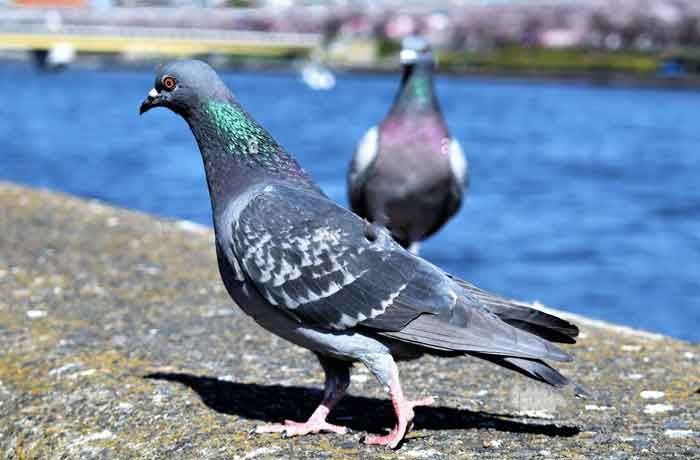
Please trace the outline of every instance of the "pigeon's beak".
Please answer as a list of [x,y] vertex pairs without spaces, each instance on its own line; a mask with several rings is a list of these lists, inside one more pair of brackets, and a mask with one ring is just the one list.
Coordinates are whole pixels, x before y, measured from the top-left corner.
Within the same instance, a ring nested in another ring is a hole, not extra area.
[[154,107],[161,106],[162,98],[159,92],[154,88],[149,91],[147,98],[141,103],[140,109],[140,114],[143,114],[149,110]]

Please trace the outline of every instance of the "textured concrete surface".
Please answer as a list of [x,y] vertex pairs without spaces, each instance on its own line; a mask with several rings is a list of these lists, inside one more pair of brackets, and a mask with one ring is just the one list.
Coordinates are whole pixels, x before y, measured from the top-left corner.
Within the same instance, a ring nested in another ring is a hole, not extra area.
[[249,435],[257,423],[305,418],[317,402],[323,374],[310,353],[262,331],[232,304],[218,280],[210,231],[193,225],[162,220],[56,194],[0,184],[0,456],[11,459],[340,459],[344,458],[383,459],[700,459],[700,346],[577,318],[583,332],[580,343],[570,348],[577,360],[561,368],[595,394],[593,400],[574,400],[570,391],[556,392],[474,359],[425,359],[400,366],[408,395],[436,395],[437,406],[417,410],[416,427],[399,452],[365,446],[359,441],[366,432],[380,432],[394,424],[390,405],[372,377],[362,367],[354,370],[350,397],[343,401],[330,420],[350,426],[351,434],[284,439],[276,435]]

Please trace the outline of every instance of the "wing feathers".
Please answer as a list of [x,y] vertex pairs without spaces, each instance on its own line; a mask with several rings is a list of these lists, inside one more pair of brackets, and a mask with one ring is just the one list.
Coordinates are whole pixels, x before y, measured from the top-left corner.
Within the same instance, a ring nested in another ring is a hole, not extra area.
[[[342,330],[383,315],[387,310],[400,310],[382,319],[382,325],[393,329],[402,326],[420,313],[420,305],[427,311],[445,302],[443,292],[430,292],[422,278],[421,266],[428,264],[403,251],[384,230],[379,230],[375,238],[365,238],[365,222],[353,214],[324,197],[310,194],[305,191],[276,185],[266,187],[263,193],[254,196],[238,215],[238,221],[232,223],[233,252],[252,283],[267,301],[279,308],[289,310],[308,325],[328,329]],[[404,310],[403,305],[412,306]],[[446,279],[440,272],[439,278]]]

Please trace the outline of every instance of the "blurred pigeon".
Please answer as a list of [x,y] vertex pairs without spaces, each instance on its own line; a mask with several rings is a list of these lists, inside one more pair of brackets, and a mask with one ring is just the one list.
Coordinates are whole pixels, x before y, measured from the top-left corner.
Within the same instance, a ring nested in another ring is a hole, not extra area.
[[395,360],[414,359],[424,354],[443,356],[474,355],[559,388],[569,381],[542,360],[569,361],[571,357],[551,342],[573,343],[579,329],[566,321],[531,308],[508,302],[451,276],[399,246],[383,227],[371,224],[330,200],[287,152],[239,105],[215,71],[204,62],[187,60],[170,63],[158,69],[154,87],[141,105],[140,113],[162,105],[181,115],[191,128],[201,151],[211,198],[219,268],[225,286],[236,303],[262,327],[295,344],[315,352],[326,374],[324,399],[307,421],[261,426],[257,432],[282,432],[290,436],[326,431],[344,434],[345,428],[327,423],[327,414],[343,396],[349,384],[349,371],[355,361],[364,364],[390,393],[397,419],[396,427],[386,436],[367,436],[366,443],[398,446],[414,418],[414,406],[431,404],[432,397],[410,400],[403,393]]
[[381,124],[368,130],[357,146],[348,175],[349,200],[353,211],[359,215],[390,229],[392,236],[402,245],[417,253],[419,242],[437,231],[459,210],[468,180],[468,165],[458,140],[450,136],[435,95],[432,76],[434,61],[429,43],[421,37],[404,38],[400,59],[403,69],[401,85],[397,96],[388,114]]

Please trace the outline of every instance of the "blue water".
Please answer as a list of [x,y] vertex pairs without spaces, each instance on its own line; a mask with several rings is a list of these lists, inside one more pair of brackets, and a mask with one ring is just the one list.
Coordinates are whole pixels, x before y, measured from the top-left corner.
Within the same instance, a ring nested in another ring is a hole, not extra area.
[[[461,140],[472,169],[472,186],[465,206],[446,228],[423,246],[423,256],[451,272],[504,295],[544,304],[697,342],[700,338],[700,93],[685,91],[614,89],[574,85],[492,81],[441,77],[436,84],[451,131]],[[0,65],[0,86],[5,97],[0,107],[0,179],[60,190],[166,216],[210,223],[209,203],[199,153],[185,122],[166,110],[155,110],[140,118],[137,107],[154,82],[151,71],[103,71],[73,70],[52,74],[39,73],[29,66]],[[225,73],[225,79],[245,107],[307,168],[333,198],[345,204],[345,171],[357,138],[384,115],[397,87],[396,76],[340,75],[335,90],[317,93],[304,86],[294,74]]]

